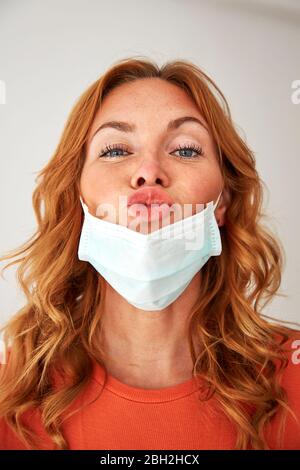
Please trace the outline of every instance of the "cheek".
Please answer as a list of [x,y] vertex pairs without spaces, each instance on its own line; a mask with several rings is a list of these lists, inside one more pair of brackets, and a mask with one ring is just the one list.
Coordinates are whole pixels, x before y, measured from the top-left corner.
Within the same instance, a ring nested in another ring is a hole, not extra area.
[[94,203],[106,201],[110,201],[113,193],[116,186],[116,180],[112,172],[95,164],[91,164],[84,167],[81,175],[80,184],[81,191],[83,196]]
[[216,198],[218,192],[219,192],[222,185],[222,178],[221,173],[219,167],[212,167],[211,168],[201,169],[194,169],[194,171],[190,173],[189,178],[184,180],[183,184],[184,188],[182,193],[186,195],[187,202],[194,203],[201,203],[208,202]]

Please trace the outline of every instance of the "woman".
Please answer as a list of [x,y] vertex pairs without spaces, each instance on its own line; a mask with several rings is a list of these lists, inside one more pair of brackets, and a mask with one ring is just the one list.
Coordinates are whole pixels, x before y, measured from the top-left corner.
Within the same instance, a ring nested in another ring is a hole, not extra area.
[[[39,228],[32,238],[17,251],[1,259],[23,256],[10,264],[20,263],[17,276],[29,302],[3,328],[7,355],[0,381],[1,449],[275,449],[300,448],[300,406],[297,396],[300,385],[300,367],[297,354],[300,332],[266,320],[261,313],[261,302],[271,300],[280,286],[283,257],[282,246],[261,222],[262,184],[256,169],[253,153],[235,130],[226,100],[221,91],[205,73],[188,61],[169,62],[161,68],[145,58],[128,58],[116,63],[81,96],[71,113],[54,156],[41,172],[32,198]],[[193,248],[186,249],[187,238],[198,237]],[[172,225],[181,238],[171,234]],[[154,240],[155,233],[167,237]]]

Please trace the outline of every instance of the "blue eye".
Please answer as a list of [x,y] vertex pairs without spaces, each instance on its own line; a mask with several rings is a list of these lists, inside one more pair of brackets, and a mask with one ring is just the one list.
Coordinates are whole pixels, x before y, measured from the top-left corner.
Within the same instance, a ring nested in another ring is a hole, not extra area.
[[[119,151],[129,153],[128,148],[124,146],[121,144],[115,144],[113,145],[106,145],[104,149],[103,148],[98,156],[99,158],[103,157],[110,158],[119,158],[125,156],[123,155],[107,155],[112,152],[117,152]],[[199,156],[203,156],[204,154],[202,147],[192,144],[188,144],[186,145],[180,146],[175,149],[172,153],[179,151],[179,152],[183,151],[194,152],[197,154],[196,156],[188,155],[187,156],[177,155],[177,157],[183,159],[187,160],[189,159],[198,158]]]
[[[197,154],[196,158],[205,154],[204,153],[202,147],[192,144],[186,144],[188,145],[179,146],[176,150],[175,148],[174,152],[179,151],[183,151],[194,152]],[[188,159],[190,159],[195,158],[195,157],[191,156],[179,156],[179,158]]]
[[124,151],[128,153],[125,147],[119,144],[116,144],[112,146],[110,145],[106,145],[104,149],[103,148],[98,156],[99,157],[104,157],[111,158],[120,157],[120,155],[108,156],[107,154],[111,152],[115,152],[120,150],[124,152]]

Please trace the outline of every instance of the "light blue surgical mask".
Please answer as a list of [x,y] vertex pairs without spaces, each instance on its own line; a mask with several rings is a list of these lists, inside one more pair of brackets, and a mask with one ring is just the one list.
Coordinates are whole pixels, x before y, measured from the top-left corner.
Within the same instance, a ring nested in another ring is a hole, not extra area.
[[84,218],[78,250],[79,259],[90,263],[120,295],[136,308],[148,311],[158,311],[164,309],[177,299],[189,284],[195,275],[208,260],[212,256],[220,255],[222,249],[220,233],[214,212],[222,193],[222,190],[215,203],[209,202],[203,210],[191,216],[184,218],[148,234],[140,233],[125,226],[103,220],[90,214],[87,206],[80,197],[81,204],[84,212]]

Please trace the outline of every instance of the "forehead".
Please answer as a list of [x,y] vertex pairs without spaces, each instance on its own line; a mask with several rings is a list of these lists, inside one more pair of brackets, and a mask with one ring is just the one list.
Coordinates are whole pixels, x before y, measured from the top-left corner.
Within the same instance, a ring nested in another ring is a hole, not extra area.
[[159,78],[148,78],[144,79],[140,79],[129,83],[123,84],[111,91],[104,99],[102,103],[102,108],[115,105],[124,102],[136,104],[140,103],[154,104],[158,102],[180,104],[195,106],[195,105],[191,97],[182,89],[173,83],[168,82]]
[[[180,116],[192,114],[204,120],[197,106],[191,97],[182,89],[178,86],[174,84],[158,78],[146,78],[123,84],[109,92],[102,102],[95,116],[91,129],[90,135],[92,135],[95,129],[102,123],[107,120],[134,121],[142,126],[143,122],[148,125],[150,120],[153,124],[162,124]],[[156,120],[159,114],[159,122]]]

